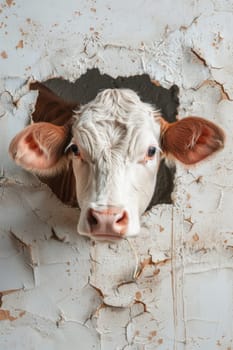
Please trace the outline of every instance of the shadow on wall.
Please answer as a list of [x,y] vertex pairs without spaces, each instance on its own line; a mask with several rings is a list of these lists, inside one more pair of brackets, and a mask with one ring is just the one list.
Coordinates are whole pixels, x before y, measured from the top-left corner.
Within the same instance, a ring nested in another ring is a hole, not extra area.
[[[118,77],[115,79],[106,74],[101,75],[98,69],[91,69],[73,83],[61,78],[52,78],[42,83],[55,94],[64,100],[69,108],[73,108],[78,105],[83,105],[94,99],[99,91],[109,88],[126,88],[131,89],[138,93],[142,101],[154,105],[156,109],[160,109],[162,115],[164,119],[170,122],[176,121],[177,110],[179,103],[178,94],[179,90],[177,86],[173,85],[170,89],[166,89],[158,85],[151,80],[149,76],[145,74],[128,77]],[[58,197],[66,204],[73,206],[78,206],[75,194],[75,181],[71,165],[68,169],[63,171],[62,173],[51,178],[41,178],[41,181],[47,184]],[[151,202],[148,209],[157,204],[168,203],[172,203],[171,196],[173,185],[175,171],[175,167],[171,168],[168,167],[162,159],[157,178],[157,182]],[[40,98],[43,98],[39,95],[36,104],[35,110],[32,117],[35,122],[42,121],[38,109],[41,104]],[[56,115],[56,106],[53,106],[54,112]]]

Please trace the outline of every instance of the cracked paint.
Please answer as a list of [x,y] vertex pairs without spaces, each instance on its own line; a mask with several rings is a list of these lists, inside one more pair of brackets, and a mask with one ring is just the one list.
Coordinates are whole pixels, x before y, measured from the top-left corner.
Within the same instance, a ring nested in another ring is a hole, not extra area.
[[[6,0],[0,2],[0,136],[0,349],[8,350],[51,349],[116,350],[228,350],[233,349],[233,229],[232,212],[233,190],[233,101],[233,69],[232,56],[233,6],[231,1],[224,0],[151,2],[138,0],[125,2],[89,1],[78,4],[73,0],[65,4],[52,0],[48,3]],[[15,134],[30,122],[38,92],[28,90],[33,79],[41,81],[56,77],[74,81],[89,68],[95,68],[114,77],[148,73],[157,84],[167,88],[176,83],[180,89],[180,102],[179,119],[191,115],[202,116],[222,126],[226,133],[226,146],[222,152],[194,167],[187,169],[178,164],[173,195],[173,204],[155,206],[141,217],[142,228],[140,236],[115,244],[95,243],[77,234],[76,229],[79,213],[78,209],[66,206],[59,201],[47,186],[32,175],[17,167],[8,157],[8,144]]]

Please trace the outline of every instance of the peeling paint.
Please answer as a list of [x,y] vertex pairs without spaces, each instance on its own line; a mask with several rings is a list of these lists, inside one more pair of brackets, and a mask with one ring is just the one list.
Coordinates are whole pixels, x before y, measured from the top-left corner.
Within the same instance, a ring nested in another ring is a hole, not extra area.
[[2,59],[7,59],[8,57],[8,55],[6,51],[2,51],[1,54],[0,54]]
[[21,41],[20,39],[17,45],[16,44],[16,49],[22,49],[24,46],[24,42],[21,38]]
[[[233,101],[233,64],[232,58],[233,6],[231,1],[224,0],[149,2],[133,1],[112,3],[91,1],[77,4],[75,0],[65,4],[52,0],[49,6],[39,2],[5,0],[0,3],[0,73],[0,160],[0,349],[8,350],[51,349],[120,350],[211,350],[215,349],[228,350],[233,349],[233,229],[232,212],[233,190]],[[187,169],[178,164],[172,204],[157,205],[143,215],[141,236],[117,244],[94,243],[78,235],[76,229],[79,213],[78,209],[66,206],[57,199],[47,186],[12,163],[7,154],[8,145],[13,136],[31,121],[31,114],[34,109],[37,93],[29,90],[30,81],[60,77],[74,82],[91,67],[98,67],[100,71],[114,77],[148,73],[158,86],[168,87],[176,83],[180,89],[180,118],[190,115],[202,116],[222,126],[226,132],[226,146],[223,152],[193,168]]]

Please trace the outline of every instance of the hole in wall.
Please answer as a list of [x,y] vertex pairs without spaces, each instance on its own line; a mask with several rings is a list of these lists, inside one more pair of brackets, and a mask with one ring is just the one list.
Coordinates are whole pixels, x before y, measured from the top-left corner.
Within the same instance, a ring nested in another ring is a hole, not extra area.
[[[52,78],[42,83],[56,95],[64,101],[64,110],[68,110],[72,111],[77,105],[82,105],[87,103],[95,98],[99,91],[108,88],[128,88],[133,90],[138,93],[142,101],[152,104],[155,108],[160,109],[162,115],[167,121],[172,122],[176,121],[177,109],[179,105],[179,100],[178,96],[179,90],[175,84],[169,89],[164,88],[153,82],[147,74],[124,77],[113,78],[106,74],[100,74],[99,69],[90,69],[73,83],[61,78]],[[66,204],[73,206],[78,206],[75,194],[75,181],[71,165],[68,169],[63,171],[62,173],[51,178],[41,178],[41,181],[47,184],[57,196],[61,200]],[[151,202],[148,209],[157,204],[167,203],[166,204],[172,203],[171,196],[175,172],[175,167],[171,168],[166,165],[164,160],[162,160],[158,171],[157,182]],[[41,105],[40,96],[39,94],[36,104],[35,110],[32,116],[34,122],[45,121],[46,115],[38,112]],[[49,106],[54,109],[54,115],[56,115],[56,104]],[[58,120],[58,124],[62,124],[64,120]],[[31,88],[36,89],[36,85]]]

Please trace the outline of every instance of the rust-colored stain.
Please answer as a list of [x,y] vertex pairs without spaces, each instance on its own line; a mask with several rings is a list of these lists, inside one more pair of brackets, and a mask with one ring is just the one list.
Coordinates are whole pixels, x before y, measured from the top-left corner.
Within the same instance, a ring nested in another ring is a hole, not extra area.
[[92,12],[96,13],[96,9],[94,8],[90,8],[91,12]]
[[161,86],[160,82],[156,80],[151,80],[152,83],[157,86]]
[[101,304],[100,304],[93,315],[93,316],[98,317],[99,317],[100,313],[100,312],[102,309],[106,309],[107,307],[107,305],[103,303]]
[[8,7],[10,7],[15,4],[13,1],[14,0],[6,0],[6,5],[7,3]]
[[157,334],[157,332],[155,331],[151,331],[148,337],[148,340],[151,341]]
[[18,318],[16,317],[14,317],[11,315],[9,310],[0,309],[0,319],[1,321],[5,320],[14,321]]
[[181,31],[185,31],[189,28],[187,26],[183,25],[179,27],[179,30]]
[[26,313],[26,311],[21,311],[19,314],[19,316],[20,318],[24,316]]
[[3,59],[7,59],[8,57],[7,53],[5,52],[7,51],[3,51],[1,52],[1,56]]
[[199,63],[205,65],[203,66],[207,67],[207,64],[205,58],[202,57],[200,52],[197,50],[193,48],[191,48],[191,51],[199,62]]
[[0,28],[3,29],[1,28],[6,28],[7,26],[7,24],[6,23],[2,21],[0,24]]
[[137,291],[135,295],[136,299],[141,299],[142,297],[141,291],[140,293],[138,290],[138,293]]
[[215,37],[213,41],[212,46],[216,48],[217,49],[219,48],[219,44],[221,43],[224,38],[223,38],[220,33],[219,31],[216,35],[215,33]]
[[159,232],[163,232],[164,231],[164,227],[160,225],[159,226]]
[[157,335],[157,331],[153,330],[155,331],[151,331],[150,334],[153,338],[154,337]]
[[18,45],[17,43],[16,49],[19,49],[24,47],[24,44],[23,40],[19,40]]
[[147,258],[142,261],[141,260],[140,266],[136,275],[136,278],[139,278],[143,271],[145,267],[152,264],[153,266],[154,262],[153,264],[152,259],[151,257],[149,258]]
[[[166,258],[163,260],[161,260],[157,262],[157,266],[161,266],[159,267],[166,265],[166,264],[171,262],[171,258]],[[160,271],[158,268],[154,273],[154,275],[156,275],[160,273]]]
[[193,238],[194,241],[199,241],[199,235],[196,233],[195,233],[192,238]]
[[[1,302],[1,298],[5,295],[8,295],[19,291],[20,290],[22,289],[9,289],[11,290],[7,290],[0,292],[0,300]],[[2,306],[0,301],[0,308]]]
[[194,224],[192,220],[192,217],[191,216],[184,219],[184,221],[188,223],[189,225],[190,223],[190,230],[192,228]]
[[28,32],[25,32],[21,27],[19,30],[22,36],[28,35]]
[[163,339],[161,338],[159,339],[158,340],[158,344],[161,344],[159,345],[163,344]]
[[220,88],[221,93],[221,97],[219,102],[221,102],[223,100],[231,100],[229,95],[225,90],[223,84],[220,83],[215,80],[207,80],[209,79],[206,80],[202,83],[200,87],[208,85],[212,87],[219,86]]

